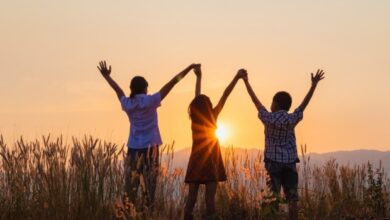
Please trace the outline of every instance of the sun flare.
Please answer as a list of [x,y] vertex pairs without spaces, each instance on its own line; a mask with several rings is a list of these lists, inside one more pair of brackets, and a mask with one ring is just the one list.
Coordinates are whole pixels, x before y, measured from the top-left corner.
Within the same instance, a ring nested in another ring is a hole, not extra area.
[[229,136],[229,131],[226,125],[222,123],[219,123],[218,121],[217,126],[216,135],[219,140],[219,141],[223,142],[226,141],[226,140]]

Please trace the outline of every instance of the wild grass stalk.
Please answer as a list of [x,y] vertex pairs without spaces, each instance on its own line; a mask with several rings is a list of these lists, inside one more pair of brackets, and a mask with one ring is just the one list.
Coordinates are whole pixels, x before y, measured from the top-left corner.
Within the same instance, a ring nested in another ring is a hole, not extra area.
[[[81,139],[73,138],[71,144],[66,144],[61,136],[53,139],[50,135],[28,142],[21,137],[10,147],[0,135],[0,219],[181,219],[188,189],[184,183],[185,170],[173,167],[174,151],[174,144],[160,147],[160,158],[164,158],[159,167],[159,175],[156,192],[156,201],[153,209],[130,203],[124,192],[124,160],[126,153],[125,147],[88,136]],[[385,175],[383,167],[374,167],[369,163],[358,166],[339,165],[336,160],[331,160],[323,165],[312,165],[306,153],[306,146],[302,146],[302,160],[299,166],[300,178],[299,188],[300,200],[300,219],[346,219],[350,218],[363,219],[390,217],[390,181]],[[262,151],[255,156],[248,152],[240,153],[233,148],[226,148],[223,153],[228,180],[220,184],[217,193],[217,209],[221,219],[286,219],[287,214],[286,203],[282,197],[275,197],[266,186],[267,175],[263,164]],[[195,212],[195,218],[200,219],[205,210],[203,188],[201,188]],[[277,200],[281,204],[278,210],[272,204]]]

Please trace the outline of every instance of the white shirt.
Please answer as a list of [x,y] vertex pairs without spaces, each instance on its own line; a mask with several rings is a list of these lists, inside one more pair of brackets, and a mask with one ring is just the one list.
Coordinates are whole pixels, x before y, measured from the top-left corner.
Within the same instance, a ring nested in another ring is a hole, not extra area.
[[130,123],[130,131],[127,146],[133,149],[144,149],[153,146],[162,144],[162,142],[158,125],[157,109],[161,104],[161,96],[159,92],[152,95],[138,94],[133,98],[122,96],[120,100],[123,111],[127,113]]

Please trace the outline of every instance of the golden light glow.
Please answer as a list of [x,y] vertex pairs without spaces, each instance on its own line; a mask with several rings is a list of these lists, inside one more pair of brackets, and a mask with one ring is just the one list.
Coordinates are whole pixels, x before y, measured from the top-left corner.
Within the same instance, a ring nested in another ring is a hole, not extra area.
[[[390,74],[383,70],[388,68],[390,25],[389,1],[354,1],[353,10],[345,10],[349,5],[336,0],[324,1],[319,12],[318,5],[312,1],[299,4],[294,1],[279,3],[272,1],[215,1],[208,3],[193,0],[190,7],[181,1],[122,1],[108,8],[91,0],[86,0],[82,5],[75,1],[69,1],[65,4],[50,3],[43,5],[41,0],[28,5],[26,1],[3,1],[0,10],[1,41],[0,60],[8,65],[2,65],[3,74],[0,83],[1,105],[0,113],[0,133],[12,143],[20,135],[30,140],[45,134],[83,137],[84,133],[121,145],[127,143],[129,132],[129,119],[120,107],[118,99],[99,72],[96,66],[100,60],[106,60],[112,67],[112,77],[122,88],[126,95],[130,94],[129,83],[133,76],[141,75],[149,82],[148,94],[154,94],[178,73],[192,63],[202,63],[202,93],[207,94],[215,106],[239,68],[246,68],[254,91],[261,102],[269,108],[276,91],[287,90],[293,98],[292,112],[301,102],[311,86],[310,72],[322,67],[326,73],[326,78],[317,88],[301,122],[296,128],[297,145],[306,144],[310,152],[326,152],[366,148],[386,151],[390,150],[390,139],[386,131],[390,130],[390,114],[372,114],[371,106],[375,105],[377,109],[390,109],[389,88]],[[257,118],[258,112],[250,98],[243,82],[239,80],[217,120],[225,123],[228,127],[223,129],[221,124],[218,134],[210,127],[210,133],[199,132],[206,145],[217,136],[224,145],[247,148],[264,148],[264,124]],[[196,78],[192,70],[185,78],[181,79],[158,108],[158,123],[164,145],[174,142],[176,150],[192,146],[191,125],[187,109],[194,96]],[[23,98],[24,94],[28,94],[28,108],[24,108]],[[113,24],[108,27],[109,35],[101,28],[101,24]],[[362,121],[370,131],[361,128]],[[332,11],[332,16],[325,16],[327,11]],[[332,106],[342,106],[342,111]],[[199,18],[199,11],[205,12]]]
[[227,126],[225,124],[218,122],[217,125],[216,135],[219,140],[219,141],[223,142],[226,141],[226,140],[229,136],[229,130]]

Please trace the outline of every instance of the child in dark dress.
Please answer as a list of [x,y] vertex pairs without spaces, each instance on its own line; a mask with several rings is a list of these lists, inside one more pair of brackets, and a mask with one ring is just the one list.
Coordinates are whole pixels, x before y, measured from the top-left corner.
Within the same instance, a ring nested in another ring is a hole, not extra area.
[[195,205],[200,184],[205,184],[206,189],[205,196],[206,202],[207,216],[211,217],[216,215],[215,210],[215,198],[218,182],[222,181],[226,181],[226,174],[221,154],[219,142],[215,134],[216,128],[217,128],[216,123],[218,116],[222,109],[228,97],[239,79],[246,76],[246,72],[241,70],[240,70],[226,89],[217,105],[213,108],[211,101],[206,95],[200,94],[201,88],[201,69],[199,64],[193,69],[197,77],[196,84],[195,98],[192,101],[189,107],[189,113],[191,120],[192,137],[193,139],[192,149],[186,173],[185,181],[189,186],[189,192],[185,208],[185,212],[184,219],[192,219],[193,217],[192,212]]

